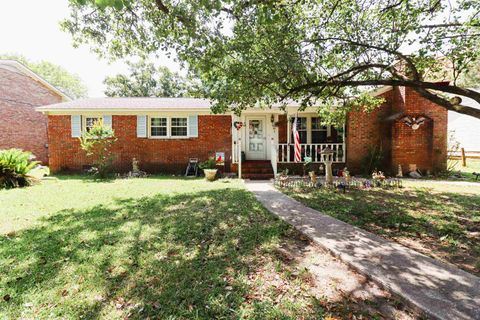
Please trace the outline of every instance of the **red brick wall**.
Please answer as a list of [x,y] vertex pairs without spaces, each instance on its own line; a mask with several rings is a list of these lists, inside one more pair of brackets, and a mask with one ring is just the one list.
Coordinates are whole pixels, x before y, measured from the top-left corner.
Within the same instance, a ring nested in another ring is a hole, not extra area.
[[[148,172],[159,172],[184,173],[189,158],[198,158],[202,161],[217,152],[225,152],[226,163],[225,168],[229,171],[231,160],[231,145],[232,141],[231,130],[231,116],[198,116],[199,138],[177,139],[158,139],[136,138],[136,116],[113,116],[113,128],[118,139],[112,149],[115,156],[114,166],[116,171],[122,172],[131,170],[132,158],[135,157],[140,163],[140,168]],[[51,171],[80,170],[91,163],[80,148],[78,138],[71,138],[71,131],[70,116],[50,116],[49,117],[50,161]]]
[[62,98],[48,89],[40,83],[18,71],[8,69],[0,68],[0,149],[17,148],[32,152],[36,156],[38,160],[48,164],[47,149],[47,117],[40,113],[34,110],[35,107],[45,105],[61,102]]
[[408,171],[410,164],[416,164],[419,169],[424,173],[427,171],[436,172],[446,169],[447,154],[448,120],[448,113],[446,109],[424,98],[411,89],[402,87],[394,89],[395,101],[401,101],[394,104],[397,106],[403,106],[403,112],[411,117],[426,116],[429,120],[417,130],[413,130],[409,127],[400,121],[396,121],[393,125],[392,140],[392,166],[396,169],[400,163],[404,171]]
[[[399,163],[404,172],[408,172],[410,164],[415,164],[423,173],[429,172],[437,172],[445,169],[447,156],[447,130],[448,114],[447,110],[422,97],[412,89],[401,87],[392,90],[382,95],[387,100],[382,106],[371,113],[357,111],[349,113],[347,123],[347,165],[355,174],[362,170],[362,161],[368,154],[369,146],[375,146],[382,145],[384,157],[383,167],[392,174],[397,173]],[[420,115],[428,117],[428,121],[417,130],[413,130],[400,120],[405,114],[415,118]],[[387,118],[397,115],[396,120]]]
[[360,110],[350,112],[347,117],[346,132],[346,153],[347,165],[351,172],[356,173],[363,171],[362,163],[369,153],[369,149],[375,146],[381,146],[385,159],[390,158],[391,146],[391,132],[390,123],[384,120],[391,114],[392,106],[392,92],[388,91],[381,96],[386,100],[382,106],[369,113]]

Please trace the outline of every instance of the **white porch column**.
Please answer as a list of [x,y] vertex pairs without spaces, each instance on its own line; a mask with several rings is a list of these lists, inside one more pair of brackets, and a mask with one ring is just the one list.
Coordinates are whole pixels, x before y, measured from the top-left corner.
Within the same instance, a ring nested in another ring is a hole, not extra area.
[[[241,179],[242,173],[242,164],[241,147],[241,135],[239,134],[238,136],[237,144],[238,152],[237,151],[238,157],[238,178]],[[239,131],[239,133],[240,133],[241,128]]]
[[277,144],[272,136],[271,141],[271,163],[274,174],[274,177],[276,177],[277,173],[277,164],[278,160],[277,145]]

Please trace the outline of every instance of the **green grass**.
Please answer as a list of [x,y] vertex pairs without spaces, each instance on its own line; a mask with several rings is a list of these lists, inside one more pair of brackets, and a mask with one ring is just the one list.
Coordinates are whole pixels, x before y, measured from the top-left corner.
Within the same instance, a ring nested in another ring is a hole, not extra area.
[[350,190],[345,194],[338,192],[322,190],[309,191],[305,190],[283,190],[288,194],[306,205],[338,219],[394,240],[426,254],[452,263],[472,273],[480,275],[480,244],[478,240],[480,236],[480,186],[466,186],[412,181],[406,183],[406,188],[391,190],[374,189],[368,190]]
[[460,160],[449,160],[449,164],[453,167],[454,172],[456,172],[460,173],[462,177],[469,181],[475,181],[480,182],[480,176],[477,180],[476,178],[473,174],[473,172],[480,173],[480,159],[467,159],[467,166],[463,167]]
[[[336,303],[323,301],[312,293],[306,277],[295,276],[294,267],[279,256],[277,250],[284,242],[296,237],[291,229],[268,213],[244,188],[243,184],[235,180],[218,181],[211,183],[203,180],[160,177],[96,182],[77,176],[60,176],[29,188],[0,191],[0,319],[30,318],[41,319],[143,319],[147,318],[170,319],[318,319],[342,313],[333,310],[346,310],[350,313],[370,317],[362,310],[355,311],[355,303],[347,299]],[[282,279],[286,286],[281,296],[268,279]],[[251,275],[255,275],[255,282],[250,281]]]

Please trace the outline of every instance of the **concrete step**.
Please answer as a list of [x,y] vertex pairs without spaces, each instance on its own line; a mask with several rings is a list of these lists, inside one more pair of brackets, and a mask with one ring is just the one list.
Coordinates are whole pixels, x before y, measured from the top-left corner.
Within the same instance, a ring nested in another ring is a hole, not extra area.
[[273,178],[275,178],[274,177],[273,173],[245,173],[247,174],[242,174],[242,178],[244,179],[255,180],[269,180]]
[[270,168],[242,168],[242,173],[246,173],[244,174],[251,173],[258,173],[273,174],[273,170],[270,166]]

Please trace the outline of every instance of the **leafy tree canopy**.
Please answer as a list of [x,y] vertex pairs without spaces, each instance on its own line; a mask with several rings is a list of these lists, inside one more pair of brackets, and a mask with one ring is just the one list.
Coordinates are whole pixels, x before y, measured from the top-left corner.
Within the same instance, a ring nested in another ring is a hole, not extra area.
[[[365,104],[369,107],[377,105],[382,101],[367,96],[364,92],[383,85],[399,85],[411,87],[424,96],[448,109],[480,118],[480,110],[460,105],[457,99],[449,100],[444,94],[467,96],[480,102],[480,94],[457,85],[456,80],[480,55],[480,1],[476,0],[303,0],[174,0],[70,0],[71,16],[62,26],[72,34],[76,44],[89,43],[99,54],[111,57],[140,56],[174,49],[180,61],[186,64],[192,72],[202,80],[207,96],[216,101],[214,111],[220,112],[232,107],[237,111],[253,105],[267,106],[276,103],[284,103],[290,99],[301,101],[305,106],[314,104],[323,106],[320,111],[330,114],[343,114],[351,107]],[[439,83],[437,79],[426,78],[425,73],[433,74],[448,64],[450,84]]]
[[461,75],[460,74],[459,80],[458,82],[460,86],[463,86],[469,88],[473,88],[480,89],[480,61],[479,59],[476,63],[471,65],[466,72]]
[[34,62],[21,55],[11,54],[0,54],[0,59],[16,60],[23,64],[63,92],[72,98],[79,98],[87,96],[88,90],[81,80],[78,76],[69,72],[63,67],[47,61]]
[[154,63],[149,63],[144,60],[137,62],[129,62],[130,71],[128,75],[120,74],[111,77],[107,77],[104,81],[106,85],[105,95],[112,97],[176,97],[195,96],[197,89],[195,82],[172,71],[165,67],[155,67]]

